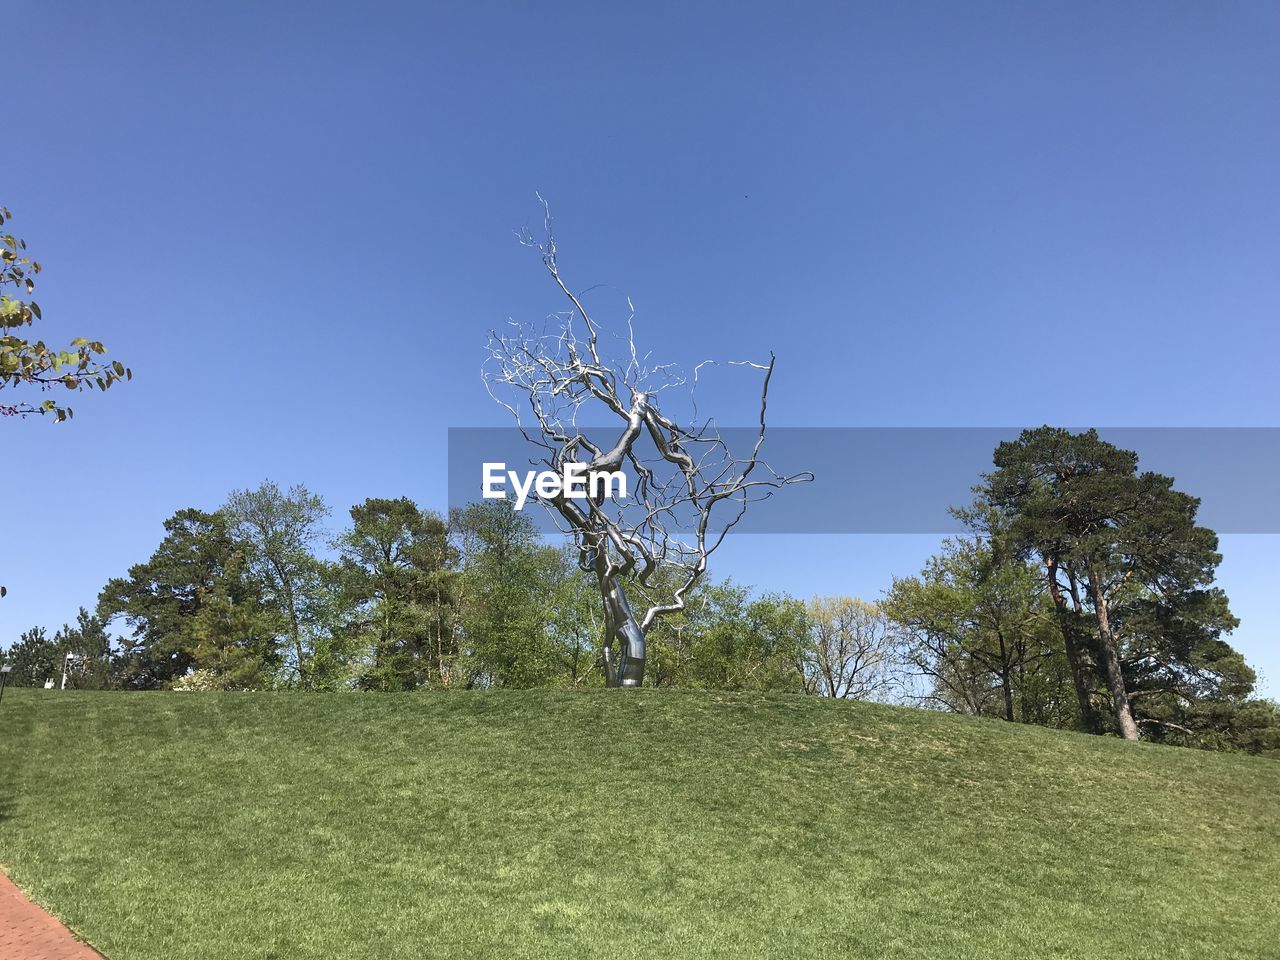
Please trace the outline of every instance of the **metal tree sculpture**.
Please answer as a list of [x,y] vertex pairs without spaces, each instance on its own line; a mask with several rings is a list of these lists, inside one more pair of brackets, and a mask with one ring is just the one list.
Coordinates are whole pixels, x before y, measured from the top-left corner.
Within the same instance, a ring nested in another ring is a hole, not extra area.
[[[602,485],[577,499],[560,493],[538,496],[561,530],[574,538],[581,569],[595,574],[604,608],[602,649],[607,685],[636,688],[643,683],[647,634],[660,617],[683,609],[690,592],[706,572],[708,559],[751,504],[788,484],[812,479],[812,474],[778,475],[762,458],[768,389],[775,363],[730,362],[762,372],[758,422],[749,456],[736,457],[712,419],[699,420],[693,395],[700,369],[715,361],[699,363],[690,383],[669,364],[652,366],[636,350],[632,317],[628,317],[621,361],[602,357],[601,328],[562,279],[549,217],[543,242],[522,234],[521,242],[540,251],[546,269],[573,309],[553,316],[540,328],[512,323],[512,333],[491,335],[484,376],[489,393],[513,415],[526,440],[540,448],[541,462],[559,475],[568,464],[584,464],[588,473],[612,473],[628,468],[635,478],[630,497]],[[657,402],[660,392],[688,385],[693,411],[684,424],[662,413]],[[645,600],[645,610],[639,616],[626,595],[628,588]],[[593,416],[616,424],[612,427],[584,426]]]

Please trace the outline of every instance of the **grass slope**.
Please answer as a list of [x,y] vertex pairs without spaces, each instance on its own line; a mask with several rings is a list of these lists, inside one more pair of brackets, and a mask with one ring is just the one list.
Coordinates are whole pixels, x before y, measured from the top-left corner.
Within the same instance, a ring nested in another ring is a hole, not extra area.
[[1257,958],[1280,955],[1280,763],[1114,741],[922,712],[796,697],[654,692],[502,692],[440,695],[106,694],[10,690],[0,708],[0,866],[113,960],[259,958],[807,958],[845,956],[900,958]]

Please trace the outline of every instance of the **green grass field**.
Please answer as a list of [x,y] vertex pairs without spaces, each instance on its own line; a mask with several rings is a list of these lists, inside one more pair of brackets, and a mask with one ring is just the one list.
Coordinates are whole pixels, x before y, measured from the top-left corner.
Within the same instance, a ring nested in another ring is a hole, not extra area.
[[128,694],[9,690],[0,709],[0,866],[111,960],[261,958],[818,958],[1259,958],[1280,956],[1280,762],[1115,741],[916,711],[788,696],[642,692],[504,692],[436,695]]

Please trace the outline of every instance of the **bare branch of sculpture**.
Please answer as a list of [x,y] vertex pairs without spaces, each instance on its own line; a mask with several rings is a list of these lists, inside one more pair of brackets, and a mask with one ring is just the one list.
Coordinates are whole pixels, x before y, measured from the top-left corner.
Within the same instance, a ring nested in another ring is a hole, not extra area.
[[[671,363],[654,365],[636,347],[632,308],[622,340],[620,361],[605,360],[605,332],[562,278],[550,215],[544,201],[544,238],[521,234],[521,242],[538,250],[550,276],[570,306],[540,325],[510,324],[507,333],[491,333],[483,376],[491,396],[511,413],[519,429],[548,468],[560,474],[567,464],[584,464],[588,474],[629,469],[636,479],[626,498],[600,486],[582,500],[560,495],[539,498],[561,530],[573,538],[581,568],[596,575],[604,614],[603,658],[608,685],[635,688],[644,681],[645,637],[658,618],[680,611],[707,569],[708,560],[753,502],[765,499],[784,486],[813,479],[810,473],[779,475],[762,459],[769,387],[775,362],[729,361],[762,375],[754,440],[749,454],[736,455],[712,419],[698,420],[696,398],[689,419],[665,416],[658,403],[661,393],[685,386],[695,392],[699,371],[716,361],[698,363],[690,384]],[[627,590],[644,599],[644,613],[635,613]],[[612,428],[588,425],[601,419],[615,424]]]

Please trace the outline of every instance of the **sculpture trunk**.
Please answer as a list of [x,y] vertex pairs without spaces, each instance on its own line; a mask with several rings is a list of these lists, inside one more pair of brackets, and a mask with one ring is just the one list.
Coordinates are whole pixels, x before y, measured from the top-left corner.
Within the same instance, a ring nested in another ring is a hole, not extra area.
[[[626,598],[622,585],[615,576],[598,570],[605,615],[605,633],[604,656],[607,684],[612,687],[638,687],[642,685],[645,665],[645,637]],[[617,653],[616,662],[613,652],[615,640]]]

